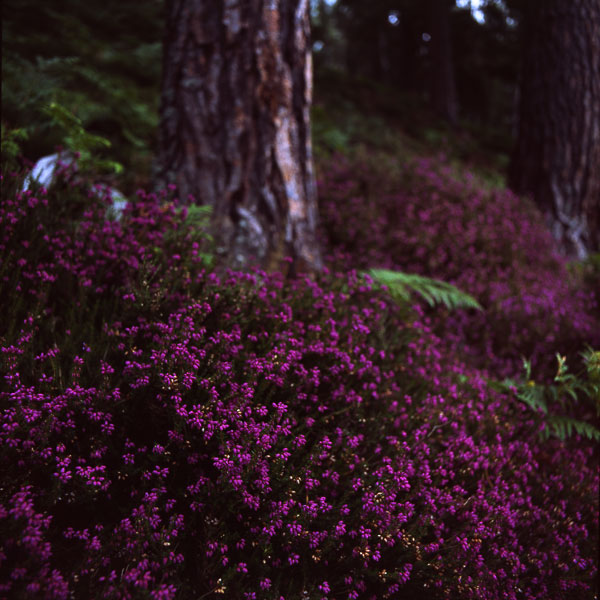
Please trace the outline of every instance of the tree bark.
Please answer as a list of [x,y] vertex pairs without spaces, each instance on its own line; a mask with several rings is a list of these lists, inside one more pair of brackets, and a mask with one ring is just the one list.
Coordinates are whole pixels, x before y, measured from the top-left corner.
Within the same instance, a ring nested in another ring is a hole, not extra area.
[[430,94],[432,107],[438,115],[454,125],[458,122],[458,105],[452,53],[452,43],[450,29],[450,5],[448,0],[429,0],[431,39],[430,44],[431,52]]
[[600,250],[600,2],[596,0],[533,0],[527,4],[527,11],[524,15],[524,52],[520,98],[518,141],[512,159],[509,175],[509,184],[515,192],[532,196],[542,211],[563,253],[570,257],[583,258],[590,252]]
[[283,257],[292,256],[294,269],[311,270],[320,268],[321,260],[315,234],[317,219],[317,202],[312,160],[309,112],[312,98],[312,72],[308,0],[167,0],[159,140],[156,180],[157,186],[176,184],[180,198],[212,206],[214,229],[219,252],[232,267],[242,268],[254,263],[270,270],[283,268]]

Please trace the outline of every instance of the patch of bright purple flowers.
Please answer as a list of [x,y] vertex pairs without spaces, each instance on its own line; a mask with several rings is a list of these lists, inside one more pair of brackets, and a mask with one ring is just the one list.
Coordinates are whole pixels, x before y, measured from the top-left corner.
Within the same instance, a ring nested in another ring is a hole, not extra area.
[[[352,268],[289,280],[259,271],[215,273],[204,263],[202,243],[173,202],[140,192],[119,222],[106,221],[103,202],[65,184],[46,191],[6,194],[0,208],[0,291],[8,305],[0,328],[2,425],[0,429],[0,596],[35,598],[197,598],[398,598],[533,599],[585,597],[596,593],[598,453],[586,439],[540,441],[541,419],[508,394],[494,390],[481,366],[509,373],[516,352],[552,353],[551,340],[592,340],[593,298],[542,281],[557,263],[541,233],[508,195],[499,214],[485,192],[421,170],[413,183],[428,202],[409,192],[380,200],[352,194],[340,171],[322,186],[324,221],[336,262],[350,251],[354,267],[401,267],[450,279],[485,304],[484,316],[452,313],[444,326],[418,306],[398,305]],[[520,241],[524,229],[535,243],[536,260],[527,258]],[[571,301],[566,311],[540,312],[562,295]]]
[[327,239],[331,240],[341,263],[349,262],[357,268],[385,267],[442,279],[473,295],[486,308],[482,313],[458,312],[444,316],[436,331],[443,332],[444,341],[452,344],[454,350],[479,366],[490,368],[497,377],[512,375],[521,368],[521,357],[530,358],[536,368],[554,367],[551,357],[554,353],[577,354],[585,343],[600,347],[600,277],[587,286],[578,284],[565,259],[557,254],[549,231],[543,227],[542,216],[529,201],[518,197],[507,190],[484,188],[469,172],[460,179],[443,160],[421,159],[413,162],[393,178],[387,178],[381,168],[352,163],[341,157],[328,165],[320,185],[320,208]]

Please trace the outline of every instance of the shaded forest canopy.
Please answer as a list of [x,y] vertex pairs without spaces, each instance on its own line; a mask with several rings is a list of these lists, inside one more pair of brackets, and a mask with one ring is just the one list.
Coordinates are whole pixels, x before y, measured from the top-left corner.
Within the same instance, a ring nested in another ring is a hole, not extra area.
[[[24,153],[31,161],[51,152],[62,140],[63,131],[50,125],[39,110],[42,105],[53,99],[76,113],[88,131],[105,136],[113,142],[112,157],[126,165],[134,164],[136,172],[144,171],[148,178],[152,153],[155,149],[162,50],[163,7],[160,1],[141,3],[108,1],[98,5],[65,0],[48,3],[20,2],[13,5],[9,0],[4,8],[3,31],[3,125],[9,128],[27,128],[29,135],[23,146]],[[352,138],[353,124],[341,121],[336,130],[327,132],[327,123],[320,123],[323,113],[345,113],[349,107],[382,119],[399,119],[403,129],[412,137],[435,143],[448,135],[443,122],[433,120],[427,110],[427,42],[422,38],[427,29],[422,10],[413,20],[409,1],[405,20],[412,52],[406,53],[393,37],[401,33],[384,18],[382,28],[390,38],[385,44],[402,55],[390,55],[390,78],[381,76],[368,66],[380,60],[356,49],[362,66],[348,70],[342,17],[334,27],[330,25],[332,9],[319,2],[313,7],[313,29],[314,51],[316,106],[313,116],[317,149],[348,149],[357,143]],[[479,154],[481,143],[502,163],[511,149],[510,131],[514,131],[515,105],[518,49],[513,28],[500,18],[494,4],[486,8],[486,25],[478,24],[466,9],[454,11],[456,42],[454,51],[461,112],[467,118],[465,129],[477,135],[477,151],[471,136],[460,148],[461,155],[472,158]],[[357,21],[363,31],[356,41],[376,50],[378,46],[370,42],[367,22]],[[382,2],[379,13],[392,10]],[[371,20],[379,14],[370,7]],[[493,35],[485,35],[483,28],[489,28]],[[325,102],[332,110],[320,110]]]

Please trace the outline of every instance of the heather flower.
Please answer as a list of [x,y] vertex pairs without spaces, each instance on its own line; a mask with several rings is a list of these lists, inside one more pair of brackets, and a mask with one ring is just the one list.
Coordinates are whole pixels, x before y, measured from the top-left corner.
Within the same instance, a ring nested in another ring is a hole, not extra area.
[[[202,261],[197,240],[179,212],[160,197],[140,192],[118,222],[105,222],[101,199],[89,198],[68,213],[62,187],[39,196],[19,194],[0,207],[2,251],[8,256],[0,268],[3,297],[13,297],[18,280],[20,302],[12,302],[0,333],[2,425],[0,429],[0,457],[4,478],[0,501],[2,594],[9,595],[170,598],[218,593],[233,597],[404,597],[421,593],[433,598],[542,598],[595,593],[598,477],[594,447],[583,439],[540,441],[540,417],[526,411],[510,393],[489,383],[492,376],[514,372],[515,357],[506,352],[532,349],[541,360],[556,340],[582,340],[590,333],[591,298],[576,295],[559,259],[545,245],[545,235],[518,215],[518,203],[507,195],[501,211],[482,191],[431,170],[425,162],[416,169],[413,192],[385,190],[380,208],[351,190],[343,163],[321,187],[331,247],[330,268],[317,277],[286,280],[279,274],[210,271]],[[449,276],[484,302],[486,315],[435,313],[412,303],[398,305],[348,264],[350,251],[354,267],[387,266]],[[505,244],[511,227],[535,240],[536,255],[528,263],[519,236],[509,249]],[[564,280],[556,291],[546,288],[542,278],[556,266]],[[339,221],[341,200],[349,201],[345,229]],[[394,214],[399,228],[386,231]]]

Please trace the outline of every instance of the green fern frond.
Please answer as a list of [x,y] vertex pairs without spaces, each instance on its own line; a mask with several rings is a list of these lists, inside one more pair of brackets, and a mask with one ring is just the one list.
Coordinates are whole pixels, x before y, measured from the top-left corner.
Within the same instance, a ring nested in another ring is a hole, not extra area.
[[403,301],[409,300],[411,292],[419,294],[431,306],[442,304],[450,309],[463,308],[470,308],[478,310],[484,310],[474,297],[462,291],[453,285],[443,281],[418,275],[383,269],[369,269],[368,274],[377,284],[386,286],[394,298]]
[[597,416],[600,416],[600,386],[596,379],[597,360],[600,359],[600,354],[590,348],[587,352],[583,353],[587,374],[585,379],[585,371],[578,376],[569,373],[565,357],[557,354],[557,371],[552,384],[548,385],[539,384],[531,379],[531,362],[524,359],[525,379],[520,381],[506,379],[499,386],[506,392],[511,391],[515,392],[517,398],[535,412],[543,411],[545,426],[540,435],[544,439],[554,436],[562,440],[569,438],[576,434],[594,441],[600,441],[600,431],[595,425],[569,416],[556,414],[549,411],[558,405],[564,410],[568,412],[573,410],[575,406],[581,402],[590,402],[595,405]]
[[83,126],[82,120],[61,104],[53,101],[42,109],[55,125],[61,128],[65,133],[63,140],[68,149],[79,154],[78,164],[81,170],[107,170],[118,174],[123,171],[123,167],[119,162],[99,158],[96,154],[101,148],[111,148],[111,141],[101,136],[89,133]]
[[546,391],[544,387],[536,385],[534,382],[530,381],[519,389],[518,397],[522,401],[534,411],[541,411],[545,414],[548,414],[548,407],[544,397]]
[[562,440],[564,440],[572,436],[574,432],[591,440],[600,441],[600,431],[596,427],[589,423],[568,417],[556,415],[551,415],[546,422],[547,427],[544,430],[546,437],[553,434]]

